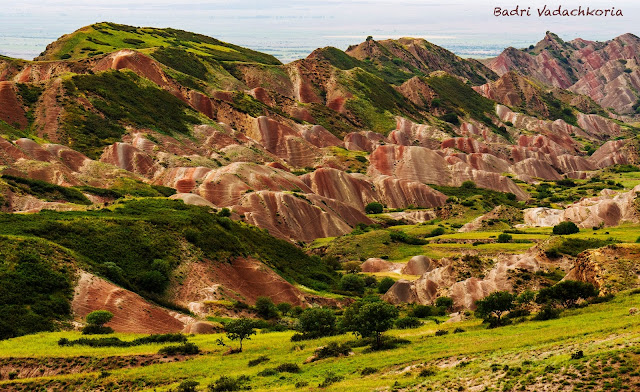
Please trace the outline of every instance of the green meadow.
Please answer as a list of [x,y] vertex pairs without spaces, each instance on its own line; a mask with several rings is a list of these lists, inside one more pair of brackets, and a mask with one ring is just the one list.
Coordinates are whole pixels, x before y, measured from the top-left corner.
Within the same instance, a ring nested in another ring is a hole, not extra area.
[[[259,333],[245,343],[243,353],[225,355],[227,348],[217,345],[219,334],[190,336],[189,341],[198,345],[203,352],[188,359],[134,368],[23,379],[0,381],[0,389],[15,390],[37,390],[45,388],[98,389],[107,390],[122,387],[129,390],[168,391],[186,379],[200,382],[200,391],[223,375],[233,377],[248,376],[247,386],[256,391],[326,390],[331,391],[418,390],[448,391],[467,390],[499,391],[504,390],[541,390],[543,384],[549,390],[637,390],[640,386],[640,372],[637,365],[640,358],[640,315],[629,315],[629,308],[640,306],[640,295],[637,291],[619,293],[609,302],[564,311],[560,319],[545,321],[518,319],[513,325],[488,330],[481,320],[471,317],[461,322],[436,324],[435,320],[425,320],[423,326],[415,329],[389,331],[387,335],[408,341],[394,349],[372,352],[363,347],[354,347],[352,355],[304,363],[318,347],[334,341],[345,342],[358,340],[351,334],[291,343],[292,332]],[[0,342],[0,361],[10,357],[15,362],[28,357],[43,359],[54,357],[106,357],[156,354],[161,345],[153,344],[124,348],[59,347],[57,341],[62,337],[73,339],[80,337],[78,332],[56,332],[29,335]],[[285,363],[298,364],[300,373],[263,372]],[[264,355],[270,359],[252,368],[248,362]],[[131,340],[142,335],[115,334],[123,340]],[[441,336],[434,336],[437,330],[449,332]]]

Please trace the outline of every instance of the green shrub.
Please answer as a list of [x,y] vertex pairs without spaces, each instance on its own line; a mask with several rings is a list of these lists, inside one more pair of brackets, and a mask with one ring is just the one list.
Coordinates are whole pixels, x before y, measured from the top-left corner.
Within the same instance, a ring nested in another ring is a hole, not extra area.
[[344,378],[343,376],[339,376],[334,374],[335,373],[330,372],[325,378],[322,383],[321,383],[317,386],[320,388],[325,388],[335,383],[343,380]]
[[378,202],[371,202],[365,206],[365,212],[368,214],[379,214],[383,212],[383,208],[384,208],[382,204]]
[[499,243],[507,243],[511,242],[513,238],[512,235],[504,233],[502,233],[498,236],[497,241]]
[[444,228],[439,227],[434,229],[431,232],[426,235],[426,237],[434,237],[439,236],[445,234],[445,232]]
[[159,354],[170,355],[197,355],[200,351],[198,346],[193,343],[183,343],[185,344],[169,346],[161,348],[158,352]]
[[318,359],[322,359],[332,357],[336,357],[347,356],[351,352],[351,348],[348,344],[344,343],[341,344],[336,342],[331,342],[324,346],[319,348],[315,351],[315,355]]
[[269,361],[270,359],[269,357],[262,355],[255,359],[249,361],[248,364],[249,367],[253,367],[265,362]]
[[449,332],[446,330],[438,330],[435,332],[435,336],[440,336],[447,335]]
[[561,309],[557,309],[551,306],[544,306],[533,318],[533,320],[539,321],[543,321],[560,318],[559,317],[561,312]]
[[407,316],[408,317],[400,318],[395,322],[396,328],[401,329],[409,329],[421,327],[422,323],[417,317]]
[[377,373],[378,370],[376,368],[370,367],[366,367],[362,369],[360,373],[363,376],[365,376]]
[[277,372],[284,373],[282,372],[293,373],[299,373],[301,372],[301,368],[297,364],[293,363],[282,363],[275,368]]
[[255,306],[256,311],[259,316],[265,319],[272,319],[278,317],[278,310],[276,306],[270,298],[262,296],[263,297],[259,297],[256,301]]
[[197,392],[197,387],[199,384],[199,382],[191,380],[185,380],[179,384],[176,390],[176,392]]
[[243,376],[236,377],[222,376],[213,383],[208,385],[208,392],[230,392],[242,390],[247,390],[251,389],[250,386],[246,385],[250,380],[248,376],[242,375]]
[[356,274],[345,274],[340,280],[339,284],[340,290],[360,294],[364,293],[365,284],[364,279],[360,276]]
[[94,325],[90,324],[85,326],[82,329],[82,334],[84,335],[105,334],[110,334],[114,332],[114,330],[110,327],[103,326],[99,325]]
[[461,188],[466,189],[475,189],[477,186],[474,181],[468,180],[466,181],[465,181],[461,184]]
[[395,242],[400,242],[405,243],[411,245],[424,245],[428,243],[426,240],[411,236],[401,231],[390,231],[390,239]]
[[575,223],[568,221],[564,222],[562,222],[559,224],[553,227],[553,234],[560,235],[567,235],[577,233],[579,232],[579,229]]
[[436,307],[441,308],[443,308],[449,310],[453,308],[454,303],[453,299],[449,297],[444,296],[442,297],[438,297],[435,302]]
[[385,277],[378,283],[378,287],[377,289],[378,293],[383,294],[384,294],[395,284],[395,280],[389,277]]

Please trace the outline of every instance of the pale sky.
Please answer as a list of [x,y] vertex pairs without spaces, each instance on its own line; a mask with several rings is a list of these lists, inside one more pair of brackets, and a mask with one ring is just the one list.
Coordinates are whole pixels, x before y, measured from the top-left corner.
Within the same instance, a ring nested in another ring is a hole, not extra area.
[[[315,48],[330,45],[344,49],[350,44],[360,43],[368,34],[381,39],[405,36],[424,37],[435,43],[464,56],[481,56],[494,55],[507,46],[524,47],[539,41],[547,30],[555,32],[565,39],[582,38],[596,40],[606,40],[627,32],[640,35],[640,4],[629,0],[610,2],[601,0],[584,2],[592,7],[621,9],[625,17],[555,17],[551,18],[523,17],[497,18],[493,16],[494,7],[513,8],[518,1],[459,0],[454,2],[421,0],[349,0],[251,1],[187,0],[183,2],[172,0],[89,0],[82,2],[75,0],[0,0],[0,54],[31,59],[59,36],[91,23],[106,21],[142,26],[173,27],[205,34],[230,42],[271,53],[285,61],[305,56]],[[532,7],[532,13],[544,4],[553,9],[561,4],[566,8],[574,8],[583,2],[572,0],[560,2],[535,0],[520,3]]]

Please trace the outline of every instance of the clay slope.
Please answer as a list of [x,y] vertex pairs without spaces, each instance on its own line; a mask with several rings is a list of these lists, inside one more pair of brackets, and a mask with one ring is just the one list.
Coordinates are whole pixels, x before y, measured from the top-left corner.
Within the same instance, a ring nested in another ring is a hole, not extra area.
[[106,325],[113,328],[116,332],[135,333],[159,333],[180,332],[188,324],[194,321],[191,317],[161,308],[148,302],[138,295],[115,285],[89,273],[81,272],[72,303],[72,308],[75,316],[81,319],[91,312],[97,310],[108,310],[114,314],[114,318]]
[[617,112],[623,114],[635,114],[635,105],[638,100],[639,79],[637,73],[638,66],[637,61],[640,50],[640,39],[632,34],[625,34],[606,42],[597,42],[578,39],[566,42],[548,31],[544,38],[534,48],[520,50],[510,47],[497,57],[486,62],[487,66],[500,75],[515,71],[548,85],[565,89],[588,96],[605,108],[612,108]]

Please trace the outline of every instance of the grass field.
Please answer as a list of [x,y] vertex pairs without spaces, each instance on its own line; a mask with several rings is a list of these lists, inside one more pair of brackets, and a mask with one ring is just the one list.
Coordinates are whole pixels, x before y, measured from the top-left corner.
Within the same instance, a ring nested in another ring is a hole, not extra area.
[[[0,389],[15,389],[34,390],[45,385],[49,387],[74,385],[74,389],[92,389],[100,387],[165,391],[185,379],[199,381],[202,389],[222,375],[233,376],[247,375],[253,391],[277,391],[314,390],[330,376],[337,381],[323,389],[328,391],[421,390],[447,391],[454,390],[544,390],[636,390],[640,385],[640,373],[637,366],[640,355],[640,315],[629,315],[629,308],[640,306],[640,295],[627,292],[619,295],[611,302],[565,311],[560,319],[547,321],[527,321],[495,329],[488,329],[476,319],[437,325],[431,320],[418,329],[390,331],[389,335],[409,340],[407,344],[383,352],[368,352],[363,348],[354,348],[354,355],[303,364],[316,348],[331,341],[345,342],[356,338],[346,335],[295,343],[288,341],[293,332],[260,333],[245,343],[244,353],[223,356],[226,349],[215,344],[220,335],[201,335],[190,337],[205,353],[188,360],[120,370],[111,370],[108,374],[84,373],[0,382]],[[77,338],[79,333],[62,332],[31,335],[0,342],[0,359],[32,357],[38,358],[92,356],[99,357],[148,354],[157,353],[159,345],[149,345],[127,348],[58,347],[57,342],[60,337]],[[301,373],[283,373],[260,377],[259,372],[283,363],[296,363],[302,368]],[[250,368],[246,362],[263,355],[269,357],[269,361]],[[572,360],[571,355],[581,350],[585,357]],[[447,330],[449,334],[435,337],[435,330]],[[364,368],[372,368],[373,374],[361,376]],[[132,339],[138,335],[118,335],[123,339]],[[452,333],[459,327],[465,332]]]

